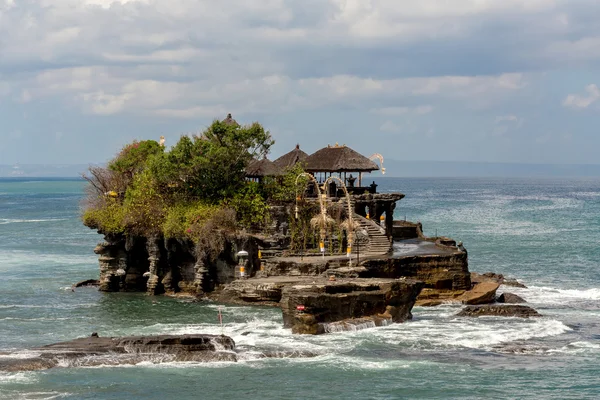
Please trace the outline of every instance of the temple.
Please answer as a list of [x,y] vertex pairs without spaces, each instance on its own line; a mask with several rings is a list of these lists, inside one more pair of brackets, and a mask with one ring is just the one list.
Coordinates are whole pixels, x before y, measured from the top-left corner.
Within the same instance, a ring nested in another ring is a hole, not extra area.
[[[385,248],[386,252],[391,251],[391,239],[393,235],[394,213],[396,202],[405,196],[400,193],[391,193],[381,194],[377,192],[377,185],[374,181],[368,185],[363,185],[363,178],[365,174],[381,169],[375,162],[347,146],[337,144],[323,148],[310,155],[301,150],[299,143],[293,149],[272,162],[267,159],[252,161],[246,170],[246,176],[249,180],[260,182],[267,176],[274,177],[282,175],[285,170],[300,164],[305,171],[313,176],[316,183],[323,185],[326,181],[328,185],[321,190],[327,194],[327,201],[331,203],[342,201],[346,193],[350,194],[354,212],[364,229],[374,235],[382,226],[389,241],[387,249],[380,240],[378,254]],[[310,182],[305,194],[308,198],[317,198],[317,191],[315,185]],[[338,178],[332,181],[331,177]],[[368,224],[371,220],[375,223]]]
[[[413,304],[433,305],[445,302],[470,302],[492,298],[498,285],[479,296],[480,290],[472,289],[467,253],[462,244],[446,237],[425,237],[420,223],[393,219],[396,203],[405,197],[403,193],[378,193],[376,183],[366,178],[371,172],[384,172],[383,157],[377,153],[368,158],[345,145],[334,144],[323,148],[309,155],[298,146],[274,161],[265,158],[252,160],[245,169],[246,181],[264,184],[282,183],[295,174],[295,194],[268,204],[268,218],[260,225],[220,234],[215,240],[220,246],[210,258],[198,252],[194,241],[159,236],[142,237],[105,233],[105,240],[96,247],[100,265],[99,288],[104,291],[145,291],[150,294],[187,294],[206,297],[227,303],[272,305],[282,308],[283,323],[295,333],[314,334],[401,322],[411,318]],[[223,123],[235,126],[239,125],[229,114]]]

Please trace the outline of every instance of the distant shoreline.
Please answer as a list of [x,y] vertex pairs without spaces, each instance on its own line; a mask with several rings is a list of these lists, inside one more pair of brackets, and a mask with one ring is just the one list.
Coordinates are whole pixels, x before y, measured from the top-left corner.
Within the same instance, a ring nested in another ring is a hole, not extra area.
[[[535,164],[513,163],[499,163],[448,161],[403,161],[391,159],[386,159],[384,165],[386,169],[386,175],[382,176],[380,172],[365,175],[365,179],[396,178],[473,178],[477,177],[484,178],[559,178],[600,177],[600,164]],[[9,178],[15,179],[24,178],[79,178],[83,172],[87,171],[90,165],[101,165],[99,164],[72,164],[50,165],[38,164],[0,165],[0,178],[4,179]]]

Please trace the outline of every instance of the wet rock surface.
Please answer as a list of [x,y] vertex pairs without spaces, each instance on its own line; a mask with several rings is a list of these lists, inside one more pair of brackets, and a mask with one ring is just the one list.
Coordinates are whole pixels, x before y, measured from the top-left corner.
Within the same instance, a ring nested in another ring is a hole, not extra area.
[[505,292],[500,295],[496,300],[499,303],[509,303],[511,304],[526,303],[526,300],[516,294]]
[[480,274],[475,272],[471,272],[471,283],[494,282],[502,285],[523,288],[527,288],[527,286],[519,282],[513,278],[506,278],[503,274],[499,274],[491,272]]
[[388,280],[364,279],[356,280],[328,281],[305,285],[292,285],[283,289],[280,304],[283,315],[284,326],[292,329],[292,333],[305,334],[319,334],[336,331],[351,330],[384,325],[393,322],[403,322],[412,318],[411,310],[418,295],[423,286],[422,282],[405,279]]
[[76,283],[72,286],[73,288],[88,287],[97,287],[100,285],[100,281],[96,279],[88,279]]
[[476,284],[471,290],[467,291],[462,295],[456,298],[457,300],[464,304],[472,305],[494,303],[496,296],[496,292],[499,286],[499,284],[495,282],[482,282]]
[[0,354],[0,371],[10,372],[40,370],[58,367],[135,364],[144,361],[156,362],[181,361],[208,362],[219,361],[237,361],[237,356],[235,352],[235,343],[232,338],[222,335],[169,335],[147,336],[117,337],[102,337],[92,334],[92,336],[49,345],[32,349],[24,354]]
[[487,304],[489,305],[468,306],[458,313],[457,316],[466,316],[471,317],[490,316],[519,317],[525,318],[534,317],[539,317],[542,315],[529,306],[517,305],[507,305]]

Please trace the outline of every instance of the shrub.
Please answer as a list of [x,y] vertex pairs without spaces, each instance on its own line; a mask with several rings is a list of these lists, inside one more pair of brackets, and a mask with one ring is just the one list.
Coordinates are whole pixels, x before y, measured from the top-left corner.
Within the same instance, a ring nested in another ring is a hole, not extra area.
[[224,204],[234,209],[237,215],[237,220],[242,227],[249,228],[260,228],[267,224],[270,216],[269,207],[263,196],[261,186],[255,182],[246,182],[246,185],[240,190],[230,199],[224,202]]
[[118,200],[108,198],[103,205],[96,208],[89,208],[84,211],[82,218],[84,225],[93,229],[96,229],[107,234],[114,234],[123,233],[125,230],[124,219],[125,211],[123,206]]
[[199,201],[192,203],[180,203],[173,206],[169,207],[166,215],[162,230],[165,236],[171,238],[189,238],[193,240],[198,240],[196,229],[198,225],[202,225],[208,220],[214,216],[219,210],[218,206],[207,204]]
[[151,175],[148,171],[144,171],[136,176],[133,182],[126,192],[124,203],[124,222],[127,232],[134,235],[147,236],[155,235],[161,233],[166,213],[167,205],[163,197],[156,187],[155,182]]

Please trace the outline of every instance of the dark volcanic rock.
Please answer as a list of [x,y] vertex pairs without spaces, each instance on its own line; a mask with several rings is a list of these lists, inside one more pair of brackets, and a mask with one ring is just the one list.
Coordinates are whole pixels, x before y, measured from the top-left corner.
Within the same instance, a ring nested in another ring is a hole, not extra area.
[[77,283],[73,285],[74,288],[85,287],[98,287],[100,284],[99,280],[95,279],[87,279],[89,280],[84,280]]
[[536,317],[542,316],[537,311],[530,307],[521,305],[492,305],[468,306],[458,313],[457,316],[467,316],[471,317],[488,316],[523,317],[521,318]]
[[222,361],[237,361],[237,356],[233,351],[236,347],[232,338],[222,335],[167,335],[123,337],[100,337],[94,335],[89,337],[49,345],[33,349],[31,357],[6,357],[0,356],[0,371],[26,371],[46,369],[58,366],[80,366],[134,364],[144,361],[158,362],[173,361],[194,361],[199,362]]
[[497,298],[497,302],[500,303],[510,303],[514,304],[519,303],[526,303],[526,300],[525,300],[521,297],[515,294],[506,292],[504,293],[503,293]]

